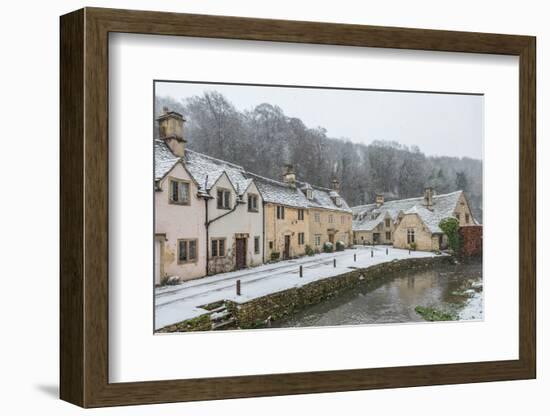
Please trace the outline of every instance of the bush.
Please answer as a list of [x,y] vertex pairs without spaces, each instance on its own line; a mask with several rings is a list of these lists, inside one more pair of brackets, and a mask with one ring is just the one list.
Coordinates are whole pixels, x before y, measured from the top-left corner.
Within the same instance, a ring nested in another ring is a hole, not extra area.
[[323,245],[323,251],[326,253],[330,253],[334,251],[334,248],[332,243],[330,242],[325,242]]
[[412,242],[409,244],[409,248],[414,251],[416,251],[417,247],[417,246],[416,242]]
[[440,221],[439,226],[446,236],[447,236],[450,249],[456,254],[458,254],[460,249],[460,239],[458,229],[459,231],[459,221],[455,218],[450,217],[444,219]]
[[271,260],[278,260],[280,257],[280,252],[272,252],[271,255]]
[[342,241],[337,241],[336,244],[336,251],[344,251],[345,247],[345,243]]
[[305,254],[309,256],[313,256],[315,253],[311,246],[310,245],[306,245],[305,250]]

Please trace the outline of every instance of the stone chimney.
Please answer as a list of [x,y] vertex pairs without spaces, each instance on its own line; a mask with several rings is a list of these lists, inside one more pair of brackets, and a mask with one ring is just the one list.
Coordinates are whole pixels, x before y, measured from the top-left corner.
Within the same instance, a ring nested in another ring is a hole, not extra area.
[[424,204],[427,208],[431,208],[433,204],[433,188],[431,187],[426,187],[424,190]]
[[335,177],[333,177],[331,184],[331,189],[337,192],[339,192],[340,188],[340,184],[337,178]]
[[186,141],[183,136],[183,125],[185,120],[181,114],[170,110],[166,107],[163,107],[163,113],[157,119],[159,131],[159,138],[163,140],[166,144],[177,157],[184,157],[185,145]]
[[376,194],[376,198],[375,200],[377,208],[379,208],[383,203],[384,205],[384,195],[382,194]]
[[283,171],[283,181],[288,184],[289,184],[293,187],[296,187],[296,175],[292,164],[286,164]]

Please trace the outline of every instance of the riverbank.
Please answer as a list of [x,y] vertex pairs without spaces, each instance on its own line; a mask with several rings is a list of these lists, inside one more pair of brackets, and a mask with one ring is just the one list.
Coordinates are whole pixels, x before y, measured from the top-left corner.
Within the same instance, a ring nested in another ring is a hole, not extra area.
[[[155,323],[158,332],[200,331],[233,327],[246,328],[262,327],[267,322],[289,315],[305,307],[316,304],[358,284],[367,282],[395,272],[399,270],[431,267],[435,264],[449,261],[451,257],[427,252],[417,252],[378,246],[373,249],[362,247],[340,253],[333,253],[286,262],[277,269],[272,265],[257,268],[241,272],[241,295],[237,295],[235,289],[235,280],[240,278],[234,273],[202,279],[189,285],[162,290],[156,293]],[[303,267],[303,275],[299,278],[299,266]]]

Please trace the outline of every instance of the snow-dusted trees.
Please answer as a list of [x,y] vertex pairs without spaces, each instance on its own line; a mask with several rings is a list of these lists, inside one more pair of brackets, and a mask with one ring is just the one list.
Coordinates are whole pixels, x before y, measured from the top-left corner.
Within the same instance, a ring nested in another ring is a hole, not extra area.
[[299,179],[313,184],[329,187],[333,178],[339,179],[341,193],[351,206],[372,202],[377,192],[385,193],[386,200],[419,196],[427,185],[432,186],[439,194],[461,189],[466,192],[476,219],[482,222],[482,162],[474,159],[424,155],[417,146],[407,147],[395,141],[374,141],[369,145],[358,144],[349,139],[328,137],[325,129],[321,127],[310,128],[299,119],[287,116],[281,108],[267,103],[262,103],[248,110],[240,111],[220,93],[212,91],[179,102],[167,97],[157,97],[155,108],[159,116],[164,106],[182,113],[187,121],[185,132],[188,142],[188,148],[242,165],[246,169],[264,176],[281,179],[283,165],[290,163],[294,165]]

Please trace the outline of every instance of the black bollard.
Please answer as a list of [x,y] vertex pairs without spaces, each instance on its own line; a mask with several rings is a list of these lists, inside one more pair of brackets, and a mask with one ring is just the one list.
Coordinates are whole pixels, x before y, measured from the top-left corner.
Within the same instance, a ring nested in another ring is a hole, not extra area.
[[354,263],[356,260],[356,254],[354,254]]
[[386,248],[386,255],[388,255],[388,248]]
[[333,267],[336,267],[336,259],[333,259]]
[[241,281],[239,278],[236,282],[236,292],[237,296],[240,296],[241,294]]
[[304,266],[300,265],[299,270],[299,276],[300,278],[303,277],[303,267]]
[[373,255],[373,251],[371,248],[371,257],[373,257],[374,253]]

